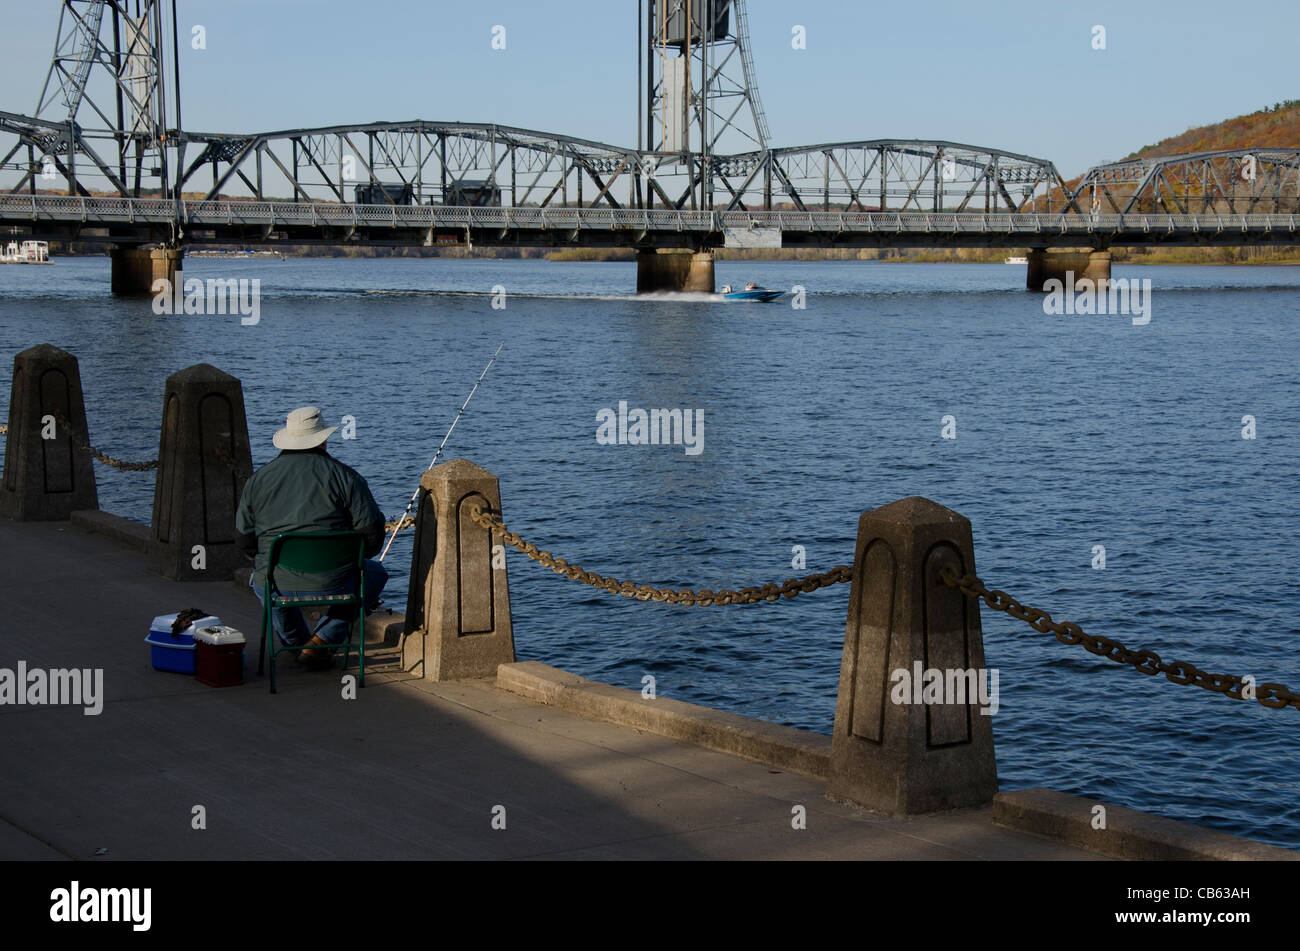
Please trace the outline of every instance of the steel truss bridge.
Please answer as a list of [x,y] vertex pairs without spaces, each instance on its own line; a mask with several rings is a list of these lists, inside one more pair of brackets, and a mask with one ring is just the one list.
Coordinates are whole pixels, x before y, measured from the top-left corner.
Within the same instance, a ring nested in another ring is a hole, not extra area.
[[11,235],[100,241],[125,246],[226,242],[427,245],[442,243],[710,248],[721,246],[1071,246],[1296,243],[1294,216],[1300,214],[1300,149],[1256,149],[1137,159],[1094,167],[1071,186],[1049,160],[1000,149],[939,140],[877,139],[773,148],[758,96],[744,0],[643,0],[644,60],[645,148],[622,147],[564,135],[491,124],[406,121],[241,134],[193,132],[182,128],[179,69],[168,71],[167,25],[176,46],[177,13],[159,0],[63,0],[53,60],[34,116],[0,111],[0,228]]
[[1130,160],[1093,167],[1081,179],[1073,191],[1076,200],[1092,195],[1091,208],[1125,215],[1134,212],[1182,214],[1224,213],[1228,214],[1293,213],[1300,211],[1300,149],[1263,148],[1208,152]]
[[[40,194],[41,156],[54,156],[57,175],[67,170],[60,156],[78,153],[75,129],[0,111],[0,137],[11,136],[4,160],[29,150],[34,160],[0,199],[0,225],[17,234],[108,242],[432,244],[669,247],[712,248],[759,233],[786,246],[902,247],[977,246],[1071,247],[1152,244],[1296,244],[1294,216],[1300,215],[1300,150],[1245,150],[1135,160],[1093,168],[1070,188],[1050,160],[945,141],[874,140],[711,156],[715,206],[705,211],[692,201],[700,175],[691,157],[644,152],[582,139],[490,124],[410,122],[295,130],[254,135],[177,133],[185,163],[176,188],[201,198],[164,199],[144,197],[91,157],[90,166],[123,186],[113,198],[86,187],[90,174],[75,178],[75,197]],[[469,195],[483,204],[457,204]]]

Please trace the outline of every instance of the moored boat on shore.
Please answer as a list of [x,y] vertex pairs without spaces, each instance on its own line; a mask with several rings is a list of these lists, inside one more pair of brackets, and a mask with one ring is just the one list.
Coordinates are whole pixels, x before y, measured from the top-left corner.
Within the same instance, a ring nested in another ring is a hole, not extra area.
[[0,263],[25,264],[49,264],[48,241],[27,240],[20,243],[16,241],[8,241],[0,255]]

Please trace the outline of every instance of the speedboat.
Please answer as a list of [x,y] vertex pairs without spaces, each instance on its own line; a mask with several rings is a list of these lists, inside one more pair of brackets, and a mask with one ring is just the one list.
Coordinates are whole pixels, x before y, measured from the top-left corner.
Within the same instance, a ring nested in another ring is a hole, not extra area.
[[734,291],[729,283],[722,288],[722,293],[727,300],[762,302],[769,302],[777,299],[784,295],[785,291],[764,288],[750,281],[742,291]]

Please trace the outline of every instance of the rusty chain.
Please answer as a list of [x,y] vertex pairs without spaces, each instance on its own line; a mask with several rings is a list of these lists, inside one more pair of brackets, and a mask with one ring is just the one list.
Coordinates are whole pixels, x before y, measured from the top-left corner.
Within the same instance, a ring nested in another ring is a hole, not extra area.
[[154,470],[158,465],[158,459],[142,462],[130,462],[114,458],[108,455],[76,436],[69,422],[61,412],[56,411],[50,414],[65,432],[74,445],[83,451],[88,452],[97,460],[119,470],[140,472]]
[[[1188,661],[1163,661],[1155,650],[1131,650],[1115,639],[1089,634],[1074,622],[1057,622],[1045,611],[1024,605],[1003,591],[989,589],[974,575],[959,576],[949,565],[941,571],[942,581],[971,598],[982,598],[988,606],[1029,624],[1041,633],[1052,633],[1064,645],[1082,644],[1087,651],[1121,664],[1126,664],[1147,675],[1163,674],[1174,684],[1192,684],[1237,700],[1254,699],[1267,708],[1278,709],[1290,706],[1300,710],[1300,694],[1292,693],[1283,683],[1263,683],[1253,686],[1253,696],[1242,695],[1247,686],[1245,677],[1205,672]],[[478,525],[502,536],[504,542],[538,563],[566,577],[632,599],[699,606],[756,603],[760,601],[773,601],[852,580],[852,568],[841,564],[827,572],[758,587],[720,591],[661,588],[624,581],[589,572],[529,543],[507,528],[500,518],[478,506],[470,509],[470,518]]]
[[[51,414],[57,423],[62,426],[74,444],[84,451],[90,452],[96,459],[110,466],[127,471],[147,471],[158,468],[158,461],[130,462],[113,458],[74,436],[70,425],[62,414],[58,412]],[[236,461],[219,443],[213,451],[219,461],[245,478],[249,478],[251,474],[250,470]],[[415,519],[412,515],[402,519],[390,521],[385,524],[385,531],[408,529],[415,524]],[[0,435],[7,435],[8,425],[0,425]]]
[[773,583],[736,590],[724,589],[719,591],[663,588],[616,579],[585,570],[529,543],[507,528],[498,516],[485,512],[480,506],[470,509],[470,517],[476,523],[492,532],[501,534],[505,543],[515,548],[531,559],[565,577],[630,599],[696,606],[706,606],[773,602],[852,580],[851,566],[839,565],[827,572],[809,575],[801,579],[789,579],[781,584]]
[[[68,435],[72,442],[82,450],[90,453],[98,460],[112,467],[127,471],[149,471],[157,468],[159,461],[129,462],[111,457],[75,436],[69,423],[60,412],[51,414]],[[219,443],[214,449],[214,454],[218,460],[239,475],[247,479],[253,474],[249,469],[236,461]],[[392,531],[396,526],[401,530],[409,528],[415,524],[415,518],[410,515],[403,519],[385,523],[385,531]],[[0,425],[0,435],[7,435],[8,425]]]
[[[1143,674],[1154,675],[1163,673],[1170,682],[1177,684],[1192,684],[1237,700],[1252,699],[1242,693],[1246,678],[1234,675],[1208,673],[1185,661],[1163,661],[1157,652],[1150,650],[1131,650],[1118,641],[1107,637],[1087,634],[1079,625],[1072,622],[1057,622],[1045,611],[1023,605],[1005,592],[998,590],[990,591],[976,575],[959,576],[949,564],[940,571],[942,581],[971,598],[981,598],[991,608],[1001,611],[1028,624],[1041,633],[1051,633],[1064,645],[1081,645],[1090,652],[1120,664],[1130,665]],[[1263,706],[1276,710],[1290,706],[1300,710],[1300,694],[1295,694],[1281,683],[1262,683],[1254,687],[1254,698]]]
[[[987,606],[1025,622],[1041,633],[1051,633],[1064,645],[1081,645],[1089,652],[1148,675],[1162,674],[1173,684],[1192,684],[1236,700],[1252,699],[1242,694],[1247,681],[1242,676],[1205,672],[1188,661],[1163,661],[1158,653],[1149,649],[1133,650],[1114,639],[1086,633],[1076,622],[1055,622],[1048,612],[1024,605],[1002,590],[989,590],[976,575],[958,576],[950,565],[940,571],[941,580],[972,598],[981,598]],[[507,528],[499,518],[477,507],[470,510],[471,520],[492,532],[501,534],[504,542],[538,563],[571,580],[575,580],[630,599],[700,606],[772,602],[853,580],[851,566],[839,565],[827,572],[738,590],[724,589],[718,591],[663,588],[616,579],[585,570],[529,543]],[[1300,696],[1281,683],[1268,682],[1256,685],[1253,699],[1269,709],[1300,708]],[[147,471],[157,467],[157,460],[135,463],[114,459],[73,436],[70,426],[60,413],[54,415],[76,445],[107,465],[129,471]],[[415,516],[385,522],[385,531],[404,530],[416,524]],[[236,472],[246,472],[219,446],[216,455]],[[0,425],[0,436],[8,433],[8,425]]]
[[[109,466],[123,471],[144,472],[156,469],[160,463],[156,459],[142,462],[131,462],[110,456],[77,436],[66,417],[60,411],[55,411],[50,414],[55,421],[64,431],[74,446],[90,454],[97,460]],[[252,474],[249,470],[234,460],[219,443],[215,448],[214,453],[218,460],[244,478],[248,478]],[[4,426],[0,428],[0,434],[7,435],[8,427]]]
[[391,532],[395,530],[404,530],[413,526],[416,521],[415,517],[408,515],[403,518],[386,522],[384,526],[385,532]]

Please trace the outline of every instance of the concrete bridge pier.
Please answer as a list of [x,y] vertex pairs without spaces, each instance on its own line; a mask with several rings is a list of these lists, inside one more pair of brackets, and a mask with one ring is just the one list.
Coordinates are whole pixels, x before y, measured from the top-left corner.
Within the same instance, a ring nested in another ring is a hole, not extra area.
[[111,289],[113,294],[125,296],[152,296],[154,281],[165,278],[174,287],[181,276],[183,265],[183,248],[162,247],[150,249],[136,246],[132,247],[115,247],[110,250],[111,272]]
[[1085,279],[1096,282],[1096,290],[1100,291],[1105,289],[1111,278],[1111,252],[1105,249],[1088,252],[1067,252],[1030,249],[1027,256],[1027,289],[1042,292],[1048,289],[1044,286],[1047,281],[1055,279],[1061,282],[1063,288],[1068,289],[1071,285],[1071,277],[1075,284]]
[[661,291],[689,291],[715,293],[714,256],[713,252],[663,251],[651,249],[637,251],[637,294]]

